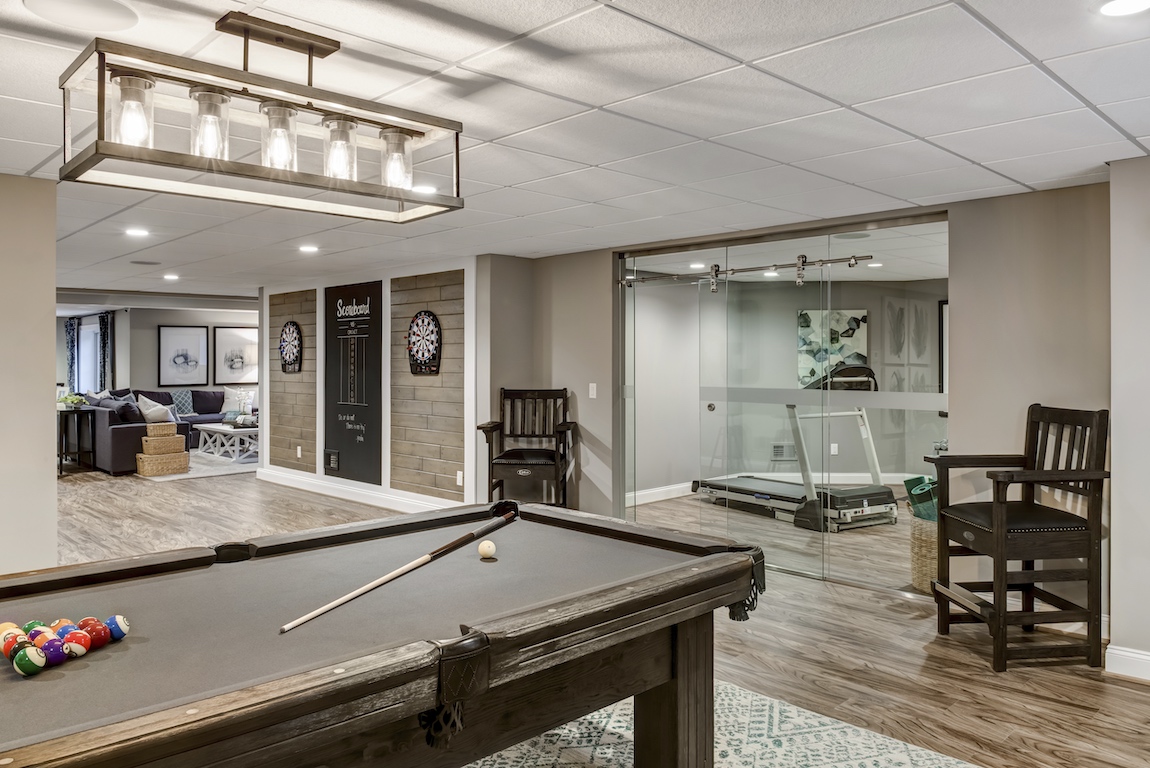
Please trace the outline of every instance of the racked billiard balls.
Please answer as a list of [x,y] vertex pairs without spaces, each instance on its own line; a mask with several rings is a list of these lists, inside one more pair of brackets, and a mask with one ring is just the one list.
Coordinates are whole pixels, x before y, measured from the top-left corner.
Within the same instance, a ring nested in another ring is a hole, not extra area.
[[47,657],[40,648],[30,645],[16,652],[12,660],[13,668],[21,675],[27,677],[37,674],[42,671],[47,664]]
[[45,622],[37,620],[32,620],[25,624],[24,624],[22,628],[25,634],[29,634],[31,631],[37,627],[44,626],[48,626]]
[[123,615],[114,615],[106,620],[104,623],[110,631],[113,640],[119,641],[129,634],[130,626],[128,620]]
[[54,639],[57,637],[46,625],[32,629],[28,634],[28,638],[38,647],[42,647],[43,643],[50,639]]
[[77,625],[69,623],[69,624],[63,625],[56,630],[55,631],[58,637],[62,638],[72,631],[79,629]]
[[89,616],[83,618],[77,622],[77,626],[81,629],[85,629],[89,625],[99,623],[103,623],[100,620],[93,616]]
[[80,629],[90,635],[92,639],[91,645],[91,649],[95,650],[103,647],[111,641],[112,636],[108,627],[101,622],[96,622]]
[[5,658],[11,660],[15,647],[19,644],[25,644],[30,645],[32,644],[27,635],[21,634],[16,634],[8,637],[0,647]]
[[72,625],[73,623],[70,619],[64,618],[59,618],[51,623],[48,627],[59,636],[59,629],[66,625]]
[[91,647],[92,639],[88,633],[82,630],[77,629],[70,632],[63,637],[64,648],[66,652],[70,657],[74,658],[85,655]]
[[62,664],[70,658],[65,648],[64,642],[57,638],[52,638],[39,647],[46,657],[48,667]]

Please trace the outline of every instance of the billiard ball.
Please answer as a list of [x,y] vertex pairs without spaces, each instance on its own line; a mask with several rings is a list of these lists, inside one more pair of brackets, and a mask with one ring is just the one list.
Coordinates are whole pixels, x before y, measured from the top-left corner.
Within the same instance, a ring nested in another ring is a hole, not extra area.
[[77,629],[70,632],[63,637],[64,648],[70,657],[75,658],[85,655],[91,647],[92,639],[88,633],[82,630]]
[[8,649],[7,657],[10,661],[13,660],[19,651],[25,648],[35,648],[36,646],[29,640],[27,640],[25,635],[24,639],[19,640]]
[[27,677],[37,674],[42,671],[47,664],[47,657],[41,649],[31,645],[17,651],[12,660],[13,667],[21,675]]
[[49,625],[50,629],[58,635],[61,628],[66,625],[71,625],[74,623],[69,619],[65,618],[61,618],[54,621]]
[[485,540],[478,545],[478,553],[482,559],[489,559],[493,558],[496,552],[496,547],[495,543],[489,540]]
[[83,618],[77,622],[77,626],[81,629],[85,629],[89,625],[101,623],[96,617],[92,616],[88,616]]
[[65,637],[69,633],[78,629],[79,629],[77,625],[69,623],[60,627],[56,631],[56,635],[61,638]]
[[64,663],[69,657],[63,641],[57,638],[54,638],[44,643],[39,649],[45,654],[48,666],[56,666]]
[[115,615],[108,618],[104,623],[110,631],[113,640],[118,641],[122,639],[129,634],[130,628],[128,620],[123,615]]
[[31,631],[37,627],[44,626],[48,626],[45,622],[37,620],[32,620],[25,624],[24,624],[22,628],[25,634],[29,634]]
[[14,647],[18,644],[32,644],[27,635],[22,634],[18,634],[13,636],[9,636],[0,647],[5,658],[11,660]]
[[0,631],[0,645],[7,641],[10,637],[24,634],[21,628],[17,627],[13,627],[1,630]]
[[34,645],[42,648],[45,643],[53,639],[58,639],[56,635],[49,631],[41,631],[33,630],[28,636]]
[[13,628],[20,629],[19,625],[13,622],[4,622],[0,624],[0,633]]
[[92,637],[91,650],[96,650],[105,646],[111,641],[112,636],[108,627],[99,621],[95,624],[91,624],[81,629]]

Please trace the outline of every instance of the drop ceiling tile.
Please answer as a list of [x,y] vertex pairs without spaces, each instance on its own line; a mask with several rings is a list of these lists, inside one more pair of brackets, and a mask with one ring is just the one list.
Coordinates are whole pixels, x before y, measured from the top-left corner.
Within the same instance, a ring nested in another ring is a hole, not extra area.
[[770,167],[774,163],[757,156],[712,143],[701,141],[622,160],[605,165],[609,169],[679,185],[708,180],[758,168]]
[[934,142],[976,162],[985,163],[1120,141],[1123,136],[1090,110],[1083,109],[1064,113],[932,137]]
[[[441,140],[417,149],[413,153],[413,160],[417,166],[422,163],[440,157],[453,154],[453,142],[445,140]],[[460,147],[461,151],[477,146],[482,143],[477,139],[465,136],[460,136]]]
[[857,109],[918,136],[927,136],[958,131],[1076,109],[1082,106],[1082,102],[1036,67],[1028,65],[1004,71],[970,78],[857,105]]
[[970,6],[983,15],[993,24],[1042,60],[1069,54],[1150,37],[1150,18],[1144,14],[1122,17],[1109,17],[1096,12],[1101,3],[1088,1],[1052,2],[1048,0],[967,0]]
[[[498,186],[510,186],[579,169],[581,164],[545,153],[527,152],[499,144],[484,144],[460,153],[460,178],[467,178]],[[451,158],[443,157],[420,164],[416,169],[445,176],[451,174]]]
[[477,233],[483,239],[499,237],[495,242],[500,242],[540,236],[556,236],[561,237],[563,233],[571,231],[580,227],[565,223],[545,221],[536,217],[517,217],[479,226],[466,230],[472,233]]
[[152,231],[170,230],[188,232],[211,228],[231,220],[227,217],[145,208],[134,206],[106,219],[102,224],[113,226],[121,230],[128,228],[137,228]]
[[1132,142],[1123,141],[1108,144],[991,163],[986,166],[1013,179],[1028,184],[1045,181],[1099,174],[1109,176],[1107,162],[1134,157],[1145,157],[1147,152]]
[[298,238],[288,239],[281,244],[290,250],[306,245],[313,245],[319,248],[318,256],[373,246],[382,246],[388,243],[400,241],[404,238],[389,235],[355,232],[344,229],[331,229]]
[[52,145],[62,140],[62,106],[0,97],[0,138],[32,143]]
[[733,61],[606,6],[601,6],[467,61],[468,68],[492,74],[554,94],[597,106],[634,96],[729,67]]
[[528,190],[567,197],[586,202],[598,202],[613,198],[665,188],[670,185],[649,179],[636,177],[597,167],[588,167],[580,170],[518,185]]
[[840,185],[838,181],[803,169],[784,165],[778,165],[768,168],[734,175],[690,185],[694,188],[745,201],[753,201],[786,194],[794,194],[832,187]]
[[532,218],[544,221],[570,225],[574,227],[593,227],[637,220],[648,216],[639,212],[601,204],[583,204],[554,211],[536,214]]
[[676,214],[676,219],[739,230],[747,230],[792,223],[808,219],[803,215],[750,203],[742,203],[734,205]]
[[673,216],[660,216],[641,220],[564,233],[563,238],[590,246],[620,248],[681,237],[709,234],[719,230],[719,228],[679,219]]
[[499,140],[499,144],[515,147],[591,165],[601,165],[633,156],[687,143],[693,140],[684,134],[638,122],[628,118],[601,111],[593,111]]
[[[351,0],[339,3],[316,3],[312,0],[270,0],[261,7],[303,20],[308,20],[337,32],[344,31],[436,57],[446,62],[456,61],[506,41],[586,6],[586,0],[552,0],[544,4],[531,0],[491,0],[462,7],[451,0],[423,0],[417,3],[397,3],[381,4],[373,0]],[[339,39],[338,34],[328,34]]]
[[56,216],[56,233],[57,239],[61,239],[81,230],[95,223],[94,219],[67,217],[69,216]]
[[584,249],[580,244],[562,240],[539,237],[532,237],[498,243],[497,249],[499,254],[528,258],[540,258],[548,256],[573,253]]
[[[58,77],[79,56],[79,51],[54,45],[44,44],[5,35],[0,41],[0,72],[5,73],[0,85],[0,95],[55,105],[62,104],[62,94],[58,86]],[[0,24],[0,29],[4,28],[5,24]]]
[[1054,73],[1065,80],[1068,85],[1094,104],[1102,104],[1150,96],[1150,84],[1145,77],[1135,77],[1130,74],[1145,72],[1150,66],[1150,39],[1135,42],[1050,60],[1045,63]]
[[57,216],[95,220],[103,219],[129,207],[129,204],[110,202],[101,202],[94,200],[80,200],[72,198],[57,197]]
[[[166,194],[136,193],[150,196],[138,203],[140,208],[167,211],[172,211],[234,219],[252,215],[266,209],[261,206],[243,203],[237,203]],[[93,187],[97,189],[115,192],[121,191],[106,187]]]
[[1025,63],[1025,59],[959,7],[950,4],[756,62],[756,66],[844,103],[853,104],[1004,69]]
[[865,182],[861,186],[895,197],[908,200],[940,195],[988,188],[1008,183],[1012,181],[977,165],[967,164],[961,167],[939,170],[894,178]]
[[57,163],[46,166],[45,162],[59,150],[58,146],[5,139],[0,139],[0,166],[14,172],[23,174],[38,166],[44,166],[55,172]]
[[1120,126],[1134,136],[1143,136],[1150,132],[1150,97],[1102,105],[1100,109]]
[[616,5],[693,38],[745,59],[751,59],[792,49],[934,5],[936,0],[873,0],[845,3],[840,0],[774,0],[766,12],[761,0],[726,0],[708,3],[669,3],[664,0],[616,0]]
[[965,160],[945,151],[921,141],[914,141],[800,162],[797,166],[850,183],[856,183],[950,168],[966,164]]
[[467,205],[473,210],[505,214],[511,216],[523,216],[570,207],[576,204],[575,200],[547,195],[518,188],[505,188],[475,196],[467,201]]
[[[443,193],[450,194],[452,187],[452,180],[450,176],[428,172],[416,167],[414,174],[414,186],[422,185],[431,186]],[[465,199],[480,194],[502,188],[502,185],[492,184],[467,178],[465,174],[460,183],[461,194]]]
[[[57,197],[106,203],[120,204],[124,207],[141,203],[146,203],[157,195],[154,193],[94,184],[69,182],[60,182],[56,187]],[[180,200],[191,200],[194,198],[179,197]]]
[[610,105],[609,110],[699,137],[706,138],[827,111],[837,108],[835,103],[752,68],[743,66]]
[[696,211],[730,205],[736,202],[733,198],[712,194],[701,190],[682,187],[673,188],[613,199],[611,205],[651,216],[666,216],[689,211]]
[[1099,183],[1105,183],[1109,181],[1109,172],[1057,179],[1033,183],[1031,186],[1039,190],[1044,190]]
[[1025,193],[1031,191],[1026,187],[1016,184],[1008,184],[985,189],[968,191],[918,198],[912,201],[917,205],[926,206],[1015,194]]
[[462,122],[466,136],[488,141],[586,111],[586,106],[515,85],[487,75],[454,67],[380,98],[386,103],[440,116]]
[[763,205],[784,210],[823,218],[855,212],[871,212],[881,210],[891,210],[906,207],[906,202],[870,190],[848,185],[843,185],[825,189],[780,197],[768,198],[761,201]]
[[795,162],[830,155],[904,142],[909,138],[905,133],[883,125],[865,116],[846,109],[831,111],[716,138],[715,142],[746,151],[781,162]]

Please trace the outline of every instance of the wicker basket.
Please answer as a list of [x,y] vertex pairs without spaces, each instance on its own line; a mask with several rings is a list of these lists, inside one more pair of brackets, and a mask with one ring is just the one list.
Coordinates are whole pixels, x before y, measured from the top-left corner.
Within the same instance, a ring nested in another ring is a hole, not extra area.
[[150,423],[146,424],[147,437],[169,437],[177,434],[177,424],[174,422],[159,422],[157,423]]
[[188,472],[189,466],[189,452],[183,452],[158,455],[136,454],[137,471],[139,475],[146,477],[184,473]]
[[142,437],[142,446],[143,454],[151,456],[171,454],[184,452],[186,448],[184,436],[178,434],[173,436],[159,437]]
[[911,557],[912,585],[916,590],[931,595],[931,582],[937,578],[937,522],[926,520],[912,516],[911,539]]

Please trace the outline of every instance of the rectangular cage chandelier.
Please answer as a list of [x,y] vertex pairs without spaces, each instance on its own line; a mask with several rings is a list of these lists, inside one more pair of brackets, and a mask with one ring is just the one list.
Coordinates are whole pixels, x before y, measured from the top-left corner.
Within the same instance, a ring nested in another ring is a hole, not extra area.
[[[403,224],[464,207],[459,192],[459,122],[312,87],[312,61],[339,50],[339,42],[234,12],[220,19],[215,28],[244,37],[244,70],[238,70],[97,37],[60,77],[64,111],[64,160],[59,179]],[[249,40],[268,43],[308,55],[308,85],[300,85],[247,71]],[[451,194],[413,186],[413,154],[431,146],[452,157]]]

